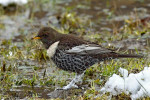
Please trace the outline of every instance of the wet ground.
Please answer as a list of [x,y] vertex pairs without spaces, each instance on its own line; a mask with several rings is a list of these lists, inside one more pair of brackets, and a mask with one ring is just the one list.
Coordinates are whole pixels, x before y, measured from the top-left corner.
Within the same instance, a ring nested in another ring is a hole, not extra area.
[[[131,52],[148,55],[150,57],[149,53],[150,47],[150,35],[149,30],[150,26],[149,22],[150,18],[150,0],[83,0],[52,0],[48,2],[47,0],[40,1],[31,1],[26,5],[22,6],[11,5],[7,7],[0,6],[0,68],[1,66],[0,75],[0,98],[18,99],[37,98],[42,98],[46,99],[53,98],[68,98],[66,99],[75,98],[87,98],[94,97],[99,94],[98,91],[103,85],[108,77],[117,71],[116,69],[123,65],[124,66],[130,62],[125,63],[124,65],[118,61],[115,62],[108,62],[102,63],[104,68],[94,67],[88,70],[85,74],[84,80],[82,84],[79,89],[63,90],[55,90],[55,88],[59,88],[65,85],[71,81],[75,74],[74,73],[70,73],[57,69],[47,56],[45,51],[40,42],[36,41],[32,41],[31,38],[36,35],[40,27],[45,26],[50,26],[54,28],[63,33],[68,33],[77,35],[98,43],[106,47],[112,48],[118,51],[128,53],[126,52]],[[118,66],[111,69],[111,73],[107,71],[110,66],[104,65],[107,63],[116,66],[116,62]],[[139,67],[140,64],[147,65],[150,63],[149,60],[145,60],[145,62],[140,62]],[[132,62],[133,64],[138,62],[138,59]],[[131,71],[135,69],[137,68],[131,68]]]

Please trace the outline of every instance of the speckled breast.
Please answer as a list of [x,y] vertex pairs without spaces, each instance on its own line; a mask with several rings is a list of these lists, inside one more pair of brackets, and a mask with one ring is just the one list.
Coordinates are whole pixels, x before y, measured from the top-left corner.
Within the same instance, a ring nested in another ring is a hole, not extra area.
[[53,61],[56,65],[58,67],[61,69],[66,70],[64,71],[69,71],[79,73],[79,74],[84,72],[87,68],[91,66],[97,62],[98,62],[98,59],[95,59],[89,56],[78,55],[72,54],[68,54],[65,52],[61,50],[58,50],[57,48],[56,52],[52,58]]

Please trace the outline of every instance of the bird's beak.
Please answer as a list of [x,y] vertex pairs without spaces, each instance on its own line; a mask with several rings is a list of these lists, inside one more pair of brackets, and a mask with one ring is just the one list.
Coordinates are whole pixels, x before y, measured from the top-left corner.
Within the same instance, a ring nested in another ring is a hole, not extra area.
[[35,36],[37,37],[33,37],[32,39],[41,39],[41,37]]

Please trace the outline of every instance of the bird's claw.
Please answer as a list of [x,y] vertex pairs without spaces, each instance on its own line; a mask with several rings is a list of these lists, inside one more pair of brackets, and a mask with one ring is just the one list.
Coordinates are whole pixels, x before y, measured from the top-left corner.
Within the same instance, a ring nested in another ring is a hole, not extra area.
[[73,88],[78,88],[78,86],[74,84],[75,85],[69,85],[65,86],[62,88],[57,88],[54,90],[67,90]]
[[78,88],[78,86],[74,84],[70,85],[68,85],[63,87],[64,91],[65,90],[72,88]]
[[63,90],[63,88],[55,88],[55,90]]

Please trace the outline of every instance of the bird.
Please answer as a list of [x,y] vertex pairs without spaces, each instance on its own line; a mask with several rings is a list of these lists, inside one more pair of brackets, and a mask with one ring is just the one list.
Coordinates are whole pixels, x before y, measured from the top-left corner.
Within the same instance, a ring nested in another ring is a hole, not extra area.
[[72,34],[63,34],[50,27],[42,27],[37,34],[38,35],[32,38],[33,39],[37,39],[41,41],[46,49],[47,49],[47,54],[52,60],[56,65],[59,68],[63,70],[76,73],[75,78],[67,85],[62,88],[63,90],[69,89],[73,87],[77,88],[79,87],[75,84],[79,81],[80,81],[83,76],[85,71],[91,66],[102,61],[119,58],[140,58],[144,57],[142,55],[132,54],[123,54],[117,53],[113,50],[106,48],[96,43],[85,40],[84,39],[79,37]]

